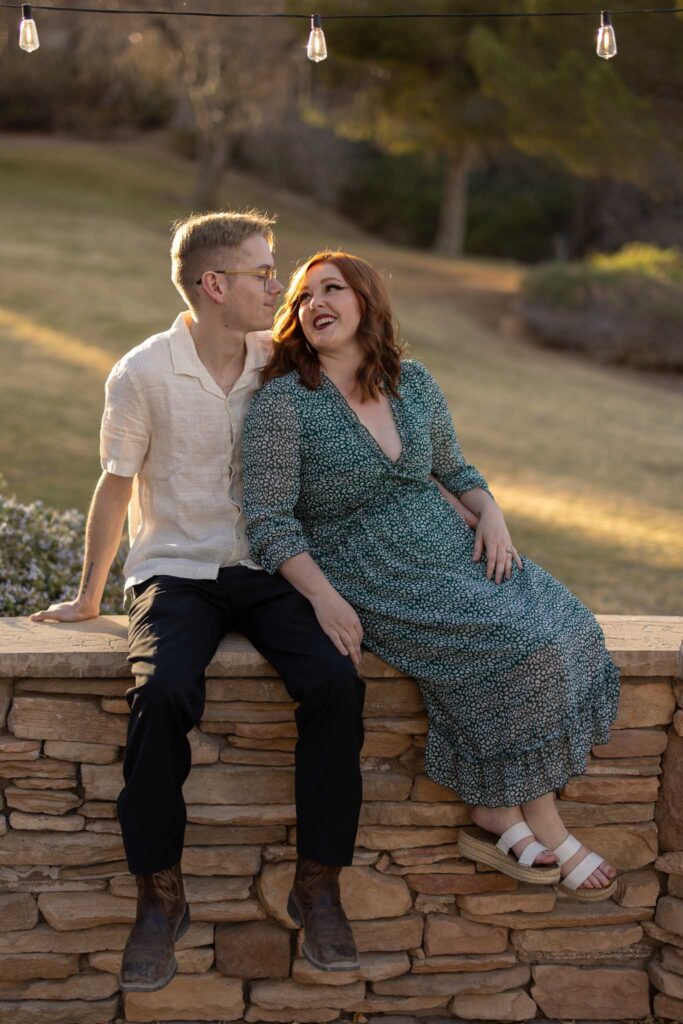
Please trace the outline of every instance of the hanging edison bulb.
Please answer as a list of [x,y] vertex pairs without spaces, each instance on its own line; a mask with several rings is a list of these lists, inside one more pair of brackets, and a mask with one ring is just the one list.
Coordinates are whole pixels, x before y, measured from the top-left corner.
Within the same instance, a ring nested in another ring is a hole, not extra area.
[[35,22],[32,17],[31,4],[22,4],[22,19],[20,23],[19,42],[19,47],[29,53],[39,48],[39,41],[37,29]]
[[311,30],[308,41],[307,48],[307,55],[309,60],[316,62],[324,61],[327,57],[327,50],[325,37],[322,28],[321,17],[318,13],[311,16]]
[[616,38],[609,11],[601,11],[601,21],[597,39],[597,47],[596,51],[598,56],[607,60],[614,57],[617,53],[617,49]]

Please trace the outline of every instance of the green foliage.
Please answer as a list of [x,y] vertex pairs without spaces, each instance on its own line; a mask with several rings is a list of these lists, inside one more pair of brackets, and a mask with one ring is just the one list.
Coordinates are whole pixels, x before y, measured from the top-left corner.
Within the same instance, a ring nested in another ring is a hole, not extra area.
[[[671,130],[662,131],[662,116],[667,106],[669,118],[680,104],[681,64],[679,57],[667,65],[666,76],[671,85],[662,85],[662,70],[657,54],[667,52],[674,18],[659,17],[615,19],[620,55],[610,63],[595,58],[595,15],[591,4],[581,0],[573,5],[590,13],[586,18],[510,19],[495,33],[487,22],[478,23],[470,37],[469,55],[487,97],[497,100],[505,109],[505,122],[510,140],[521,151],[552,161],[575,175],[590,177],[606,176],[653,188],[653,169],[663,156],[681,163],[679,118],[674,116]],[[662,104],[664,92],[669,88],[672,95]],[[537,5],[531,0],[525,2],[530,11]]]
[[429,161],[414,153],[389,156],[367,143],[358,145],[354,165],[354,173],[343,189],[338,200],[338,208],[366,230],[377,234],[395,243],[429,247],[433,239],[437,221],[440,196],[440,169],[436,161]]
[[526,275],[522,289],[521,313],[536,338],[546,345],[580,351],[599,361],[652,369],[683,371],[683,254],[675,250],[659,250],[653,246],[637,244],[627,246],[614,255],[593,255],[583,262],[544,264]]
[[624,246],[619,252],[608,254],[593,254],[588,257],[588,263],[597,270],[607,273],[611,271],[638,273],[674,285],[683,285],[683,254],[675,248],[662,249],[646,243],[635,242]]
[[571,178],[563,172],[550,169],[543,162],[515,154],[504,153],[487,168],[474,172],[471,179],[466,244],[467,254],[513,259],[533,263],[554,257],[553,241],[558,237],[565,237],[570,229],[573,196]]
[[[72,599],[76,596],[82,567],[85,517],[75,509],[60,511],[48,507],[41,501],[23,504],[5,493],[6,482],[0,477],[0,616],[22,616],[46,608],[52,603]],[[121,575],[125,553],[119,552],[112,569],[101,607],[102,613],[117,613],[122,611],[122,596]]]
[[[336,130],[353,139],[369,139],[389,153],[421,152],[432,155],[457,152],[463,145],[495,146],[504,138],[503,107],[495,98],[485,96],[469,57],[469,37],[475,23],[470,19],[391,21],[371,20],[338,22],[329,31],[334,58],[320,74],[321,86],[325,91],[318,104]],[[370,13],[377,8],[374,0],[358,0],[353,13]],[[435,12],[452,10],[452,4],[446,0],[436,0],[429,7]],[[504,8],[503,0],[493,0],[489,6]]]
[[[159,45],[153,30],[128,36],[122,25],[117,25],[118,31],[108,32],[98,17],[88,23],[62,16],[62,27],[57,32],[40,22],[41,46],[37,54],[27,55],[15,45],[16,16],[0,12],[0,45],[3,73],[0,79],[0,130],[69,132],[82,135],[101,136],[117,129],[151,129],[167,124],[175,108],[175,85],[169,56]],[[3,27],[12,35],[2,52]]]

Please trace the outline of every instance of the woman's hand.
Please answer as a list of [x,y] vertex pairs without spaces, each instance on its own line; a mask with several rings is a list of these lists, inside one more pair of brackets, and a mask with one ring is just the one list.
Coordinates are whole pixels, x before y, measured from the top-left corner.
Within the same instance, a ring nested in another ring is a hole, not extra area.
[[511,537],[506,525],[503,514],[492,499],[482,511],[476,530],[472,560],[477,563],[485,550],[487,559],[486,578],[490,580],[495,577],[495,582],[499,583],[504,579],[511,579],[513,560],[519,570],[523,569],[521,558],[512,543]]
[[361,659],[361,644],[363,637],[363,630],[358,615],[350,604],[333,588],[329,588],[324,594],[313,597],[309,597],[320,626],[341,653],[350,657],[356,669],[359,670]]

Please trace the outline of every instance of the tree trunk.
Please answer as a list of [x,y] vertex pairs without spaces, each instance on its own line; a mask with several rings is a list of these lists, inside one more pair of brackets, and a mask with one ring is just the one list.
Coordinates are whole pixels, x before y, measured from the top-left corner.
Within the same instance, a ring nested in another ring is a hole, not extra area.
[[196,212],[206,211],[215,205],[216,200],[228,154],[228,139],[226,129],[221,125],[219,130],[215,131],[207,138],[199,138],[197,169],[194,189],[191,199],[191,205]]
[[474,147],[466,143],[462,147],[450,154],[442,195],[438,227],[433,249],[443,255],[455,258],[462,257],[464,253],[467,207],[467,198],[469,178],[475,155]]
[[606,182],[602,179],[582,178],[576,178],[574,185],[574,203],[572,213],[570,244],[570,259],[581,259],[599,243],[600,229],[601,200]]

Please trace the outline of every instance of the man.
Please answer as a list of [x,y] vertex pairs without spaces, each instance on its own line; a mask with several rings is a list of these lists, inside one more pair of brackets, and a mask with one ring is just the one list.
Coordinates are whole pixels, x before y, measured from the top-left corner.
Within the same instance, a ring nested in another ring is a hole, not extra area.
[[192,763],[187,733],[201,720],[205,696],[205,671],[223,635],[232,628],[244,633],[280,674],[297,707],[298,744],[296,749],[297,867],[290,903],[305,929],[304,953],[313,965],[326,970],[351,970],[358,966],[356,946],[339,898],[339,872],[352,859],[361,799],[360,757],[364,684],[356,673],[360,644],[350,640],[343,654],[320,628],[311,605],[281,575],[270,576],[250,560],[241,507],[241,434],[244,417],[271,349],[269,330],[281,287],[274,270],[272,221],[254,211],[194,216],[177,225],[172,244],[172,280],[190,308],[168,330],[150,338],[125,355],[109,374],[101,433],[101,474],[88,515],[83,575],[76,600],[55,605],[32,618],[73,621],[97,616],[109,569],[118,548],[127,508],[131,546],[125,568],[129,610],[129,655],[136,684],[126,693],[131,710],[118,811],[129,868],[137,880],[137,916],[123,955],[120,982],[125,991],[152,991],[165,986],[177,970],[173,944],[190,924],[180,865],[187,816],[181,789]]

